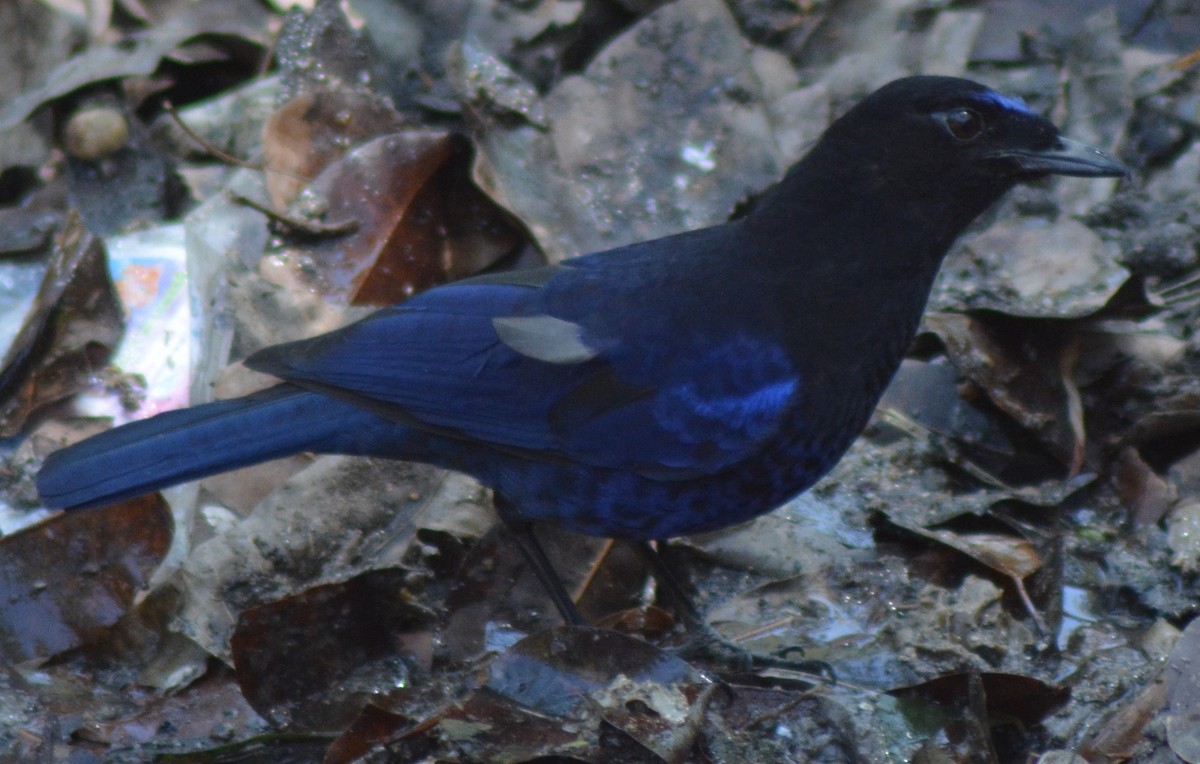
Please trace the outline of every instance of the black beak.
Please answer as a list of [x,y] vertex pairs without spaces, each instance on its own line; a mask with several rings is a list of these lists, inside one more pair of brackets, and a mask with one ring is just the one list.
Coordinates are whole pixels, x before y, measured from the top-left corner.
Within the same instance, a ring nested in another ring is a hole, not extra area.
[[1123,177],[1129,174],[1125,165],[1114,157],[1099,149],[1067,138],[1059,137],[1055,146],[1044,150],[1007,149],[997,152],[995,156],[1015,163],[1024,174],[1052,174],[1083,177]]

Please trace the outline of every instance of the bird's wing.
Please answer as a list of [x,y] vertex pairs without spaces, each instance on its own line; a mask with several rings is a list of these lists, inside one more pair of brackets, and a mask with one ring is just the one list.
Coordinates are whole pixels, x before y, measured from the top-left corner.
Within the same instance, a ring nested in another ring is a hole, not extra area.
[[385,416],[442,433],[541,458],[577,461],[599,466],[634,470],[661,479],[679,479],[713,473],[750,455],[782,426],[800,382],[782,348],[744,333],[721,333],[719,342],[676,317],[664,318],[631,274],[605,273],[605,268],[567,266],[474,279],[437,288],[326,336],[266,349],[247,360],[248,366],[358,404]]

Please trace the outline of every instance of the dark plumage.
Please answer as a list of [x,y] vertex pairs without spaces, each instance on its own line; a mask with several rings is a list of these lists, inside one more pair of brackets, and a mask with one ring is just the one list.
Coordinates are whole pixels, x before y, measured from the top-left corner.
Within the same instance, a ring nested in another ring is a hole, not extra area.
[[715,530],[762,514],[809,487],[834,464],[861,430],[914,335],[940,261],[961,230],[1017,182],[1047,175],[1118,176],[1123,165],[1098,150],[1062,139],[1053,125],[1020,102],[963,79],[913,76],[884,86],[831,125],[817,144],[744,218],[714,227],[580,257],[557,266],[477,277],[434,289],[328,335],[265,349],[246,363],[286,381],[259,394],[166,414],[118,428],[50,455],[37,479],[42,498],[51,507],[92,507],[197,477],[300,451],[361,454],[430,463],[472,474],[494,490],[505,522],[549,521],[589,534],[644,540]]

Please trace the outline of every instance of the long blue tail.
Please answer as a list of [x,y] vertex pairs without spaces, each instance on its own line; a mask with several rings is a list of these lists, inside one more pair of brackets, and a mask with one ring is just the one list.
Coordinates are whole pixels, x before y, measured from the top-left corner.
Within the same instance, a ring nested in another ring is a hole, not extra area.
[[45,506],[81,508],[105,505],[201,477],[305,451],[403,456],[413,430],[345,403],[286,383],[248,396],[169,412],[113,429],[49,455],[37,478],[37,487]]

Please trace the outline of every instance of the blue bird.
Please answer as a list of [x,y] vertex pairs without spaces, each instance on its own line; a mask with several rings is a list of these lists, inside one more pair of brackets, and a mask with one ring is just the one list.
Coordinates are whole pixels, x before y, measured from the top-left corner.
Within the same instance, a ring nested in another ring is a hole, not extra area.
[[644,542],[723,528],[763,514],[805,490],[832,467],[862,429],[914,336],[941,259],[966,226],[1018,182],[1052,175],[1123,176],[1124,165],[1099,150],[1062,138],[1054,125],[1019,101],[964,79],[923,76],[896,80],[867,97],[830,126],[808,154],[743,217],[717,226],[575,258],[556,266],[484,275],[439,287],[329,334],[261,350],[245,364],[283,380],[277,386],[246,397],[171,412],[111,430],[49,455],[37,478],[41,498],[50,507],[95,507],[184,481],[301,451],[364,455],[422,462],[471,474],[494,491],[497,507],[568,621],[581,620],[531,535],[530,523],[550,521],[582,533]]

